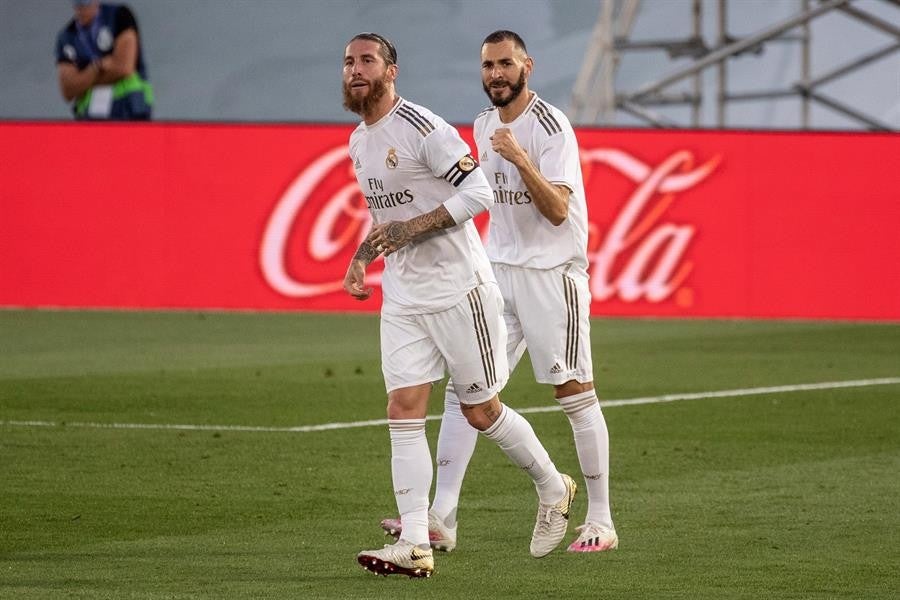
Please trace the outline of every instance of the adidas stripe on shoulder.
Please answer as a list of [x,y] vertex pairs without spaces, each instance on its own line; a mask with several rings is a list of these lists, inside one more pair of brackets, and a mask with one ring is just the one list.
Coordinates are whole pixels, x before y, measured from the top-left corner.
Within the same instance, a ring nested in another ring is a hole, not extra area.
[[483,109],[476,115],[475,119],[481,118],[483,116],[492,111],[496,110],[496,106],[491,105]]
[[424,137],[435,130],[435,126],[425,117],[414,108],[406,103],[402,103],[397,109],[396,114],[409,123]]
[[547,134],[551,136],[562,132],[562,128],[549,107],[543,102],[543,101],[537,100],[531,110]]

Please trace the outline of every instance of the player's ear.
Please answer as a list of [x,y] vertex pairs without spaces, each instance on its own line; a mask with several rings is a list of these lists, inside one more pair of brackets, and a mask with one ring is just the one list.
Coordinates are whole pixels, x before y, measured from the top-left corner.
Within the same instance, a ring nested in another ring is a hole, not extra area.
[[533,57],[527,56],[524,64],[526,79],[531,75],[533,70],[534,64]]
[[391,82],[395,81],[399,73],[399,66],[396,64],[392,64],[387,67],[387,72],[389,79]]

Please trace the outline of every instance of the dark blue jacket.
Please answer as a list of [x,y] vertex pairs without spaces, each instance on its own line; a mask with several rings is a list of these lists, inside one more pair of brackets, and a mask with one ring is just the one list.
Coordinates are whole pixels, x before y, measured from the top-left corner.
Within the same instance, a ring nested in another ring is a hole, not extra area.
[[[139,31],[132,11],[126,6],[100,3],[97,17],[89,27],[79,27],[74,18],[58,33],[56,45],[56,63],[69,62],[81,70],[103,57],[112,53],[116,38],[124,31],[131,29]],[[76,119],[144,120],[151,118],[154,91],[148,81],[141,44],[138,36],[137,66],[134,73],[112,85],[112,102],[108,116],[91,114],[90,108],[94,87],[84,95],[74,101],[73,110]]]

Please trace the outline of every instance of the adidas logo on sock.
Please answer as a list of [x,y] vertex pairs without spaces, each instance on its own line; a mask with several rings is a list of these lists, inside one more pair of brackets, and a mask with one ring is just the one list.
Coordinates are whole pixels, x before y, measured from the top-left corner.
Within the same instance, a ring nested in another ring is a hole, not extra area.
[[477,383],[473,383],[467,388],[466,393],[470,394],[475,393],[477,393],[483,391],[483,390]]
[[562,372],[562,369],[558,362],[554,364],[554,365],[550,370],[550,374],[557,374]]

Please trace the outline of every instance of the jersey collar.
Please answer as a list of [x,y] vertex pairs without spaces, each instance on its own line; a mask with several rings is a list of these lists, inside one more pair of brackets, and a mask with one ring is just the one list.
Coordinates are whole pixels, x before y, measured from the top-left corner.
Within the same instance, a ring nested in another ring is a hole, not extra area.
[[384,116],[374,123],[370,125],[366,125],[364,121],[362,121],[362,125],[367,131],[371,131],[380,127],[389,120],[405,101],[401,96],[397,95],[396,100],[392,108]]
[[528,103],[524,109],[513,121],[509,122],[504,122],[500,117],[500,113],[498,108],[497,114],[498,118],[503,125],[504,126],[509,126],[515,123],[521,119],[531,111],[536,103],[539,99],[537,93],[532,90],[529,90],[531,97]]

